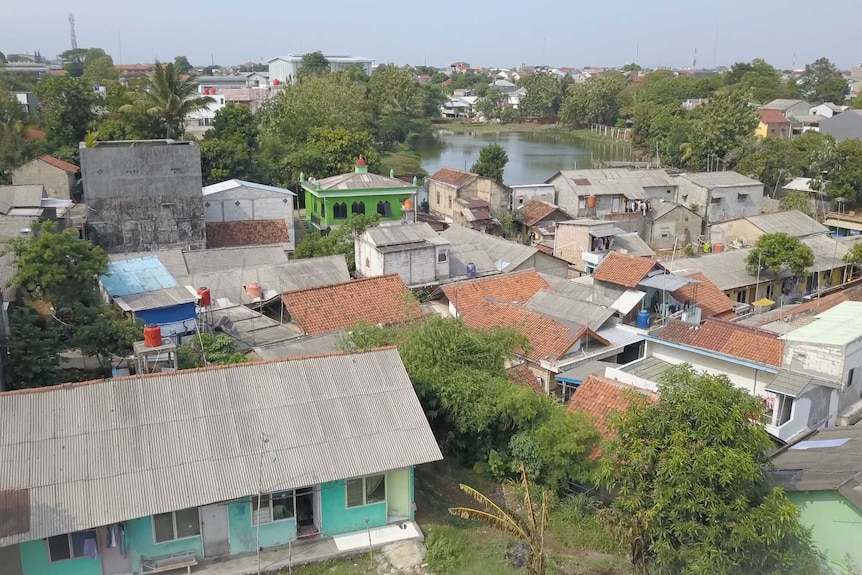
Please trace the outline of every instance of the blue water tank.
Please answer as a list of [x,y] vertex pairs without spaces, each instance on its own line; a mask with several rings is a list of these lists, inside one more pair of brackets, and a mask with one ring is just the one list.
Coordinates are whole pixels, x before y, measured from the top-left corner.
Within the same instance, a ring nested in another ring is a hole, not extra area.
[[649,329],[650,319],[650,312],[646,310],[642,310],[638,312],[637,318],[637,322],[636,324],[638,328],[645,329]]
[[471,262],[466,265],[466,276],[471,279],[476,277],[476,265]]

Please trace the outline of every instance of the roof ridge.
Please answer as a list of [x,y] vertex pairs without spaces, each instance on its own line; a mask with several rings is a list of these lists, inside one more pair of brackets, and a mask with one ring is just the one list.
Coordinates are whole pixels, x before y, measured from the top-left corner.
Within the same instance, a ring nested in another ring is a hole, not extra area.
[[[757,335],[766,336],[772,339],[780,339],[779,335],[774,332],[756,327],[738,323],[714,317],[710,317],[705,320],[703,324],[712,323],[729,326],[738,329],[750,332]],[[673,320],[677,322],[681,320]]]
[[313,354],[268,360],[219,365],[213,365],[179,370],[172,372],[163,372],[97,379],[78,382],[67,382],[56,385],[6,391],[0,392],[0,396],[17,395],[76,388],[85,385],[90,385],[115,381],[121,381],[162,377],[195,372],[231,369],[235,368],[277,363],[353,355],[386,351],[398,348],[394,345],[373,348]]
[[351,284],[356,284],[364,282],[368,282],[374,280],[379,280],[382,278],[391,278],[394,276],[400,277],[399,273],[391,273],[378,276],[367,277],[352,279],[347,281],[334,284],[299,289],[282,292],[283,295],[293,294],[299,292],[307,292],[333,288]]

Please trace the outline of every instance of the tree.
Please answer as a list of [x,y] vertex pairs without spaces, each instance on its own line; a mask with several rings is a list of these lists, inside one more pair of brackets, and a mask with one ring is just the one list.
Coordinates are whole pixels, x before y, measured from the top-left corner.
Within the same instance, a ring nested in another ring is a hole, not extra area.
[[808,161],[805,152],[797,147],[793,140],[788,140],[773,138],[757,138],[752,136],[744,141],[741,146],[729,153],[727,158],[731,164],[735,164],[736,171],[763,182],[767,194],[772,194],[777,187],[782,185],[792,178],[801,174]]
[[854,243],[843,257],[842,259],[846,264],[854,266],[859,266],[862,262],[862,244],[858,243]]
[[43,299],[52,303],[55,310],[69,309],[79,304],[91,305],[97,297],[94,287],[97,276],[107,272],[107,256],[103,250],[86,240],[79,238],[77,230],[69,228],[59,233],[55,222],[34,222],[32,226],[33,236],[12,238],[7,244],[6,253],[10,253],[13,257],[16,270],[9,282],[10,287],[21,288],[33,298]]
[[96,48],[87,49],[84,60],[82,78],[88,85],[92,86],[98,84],[102,84],[108,81],[117,81],[119,76],[111,56],[105,53],[104,50]]
[[659,387],[659,402],[638,401],[611,423],[617,437],[606,443],[598,477],[617,496],[604,515],[613,532],[629,544],[631,559],[641,572],[662,575],[688,575],[713,573],[736,574],[819,573],[816,555],[809,535],[799,522],[799,511],[780,489],[771,484],[767,472],[774,447],[759,421],[762,411],[760,400],[733,386],[725,375],[697,374],[686,364],[666,372]]
[[561,100],[560,83],[549,74],[540,73],[527,77],[523,84],[526,93],[519,106],[527,116],[535,118],[550,118],[554,116]]
[[625,65],[620,69],[624,72],[638,72],[642,70],[641,66],[635,63],[629,63]]
[[393,65],[384,65],[377,68],[372,75],[369,84],[369,94],[374,106],[374,113],[377,118],[377,139],[386,148],[405,141],[413,133],[417,133],[423,130],[425,124],[421,120],[425,114],[425,100],[426,92],[419,84],[411,72]]
[[165,130],[165,137],[169,138],[183,136],[184,119],[191,113],[204,108],[215,101],[210,96],[197,96],[197,85],[192,78],[183,79],[180,72],[173,63],[162,64],[157,62],[153,74],[145,79],[135,92],[131,95],[132,102],[119,108],[120,113],[148,114],[159,119]]
[[212,127],[205,135],[200,144],[203,181],[207,185],[233,178],[254,181],[269,180],[268,171],[265,167],[265,163],[259,152],[259,132],[257,119],[247,107],[231,103],[216,112]]
[[[820,169],[819,173],[815,175],[827,195],[831,198],[844,198],[846,202],[857,205],[862,201],[862,143],[857,139],[848,139],[836,144],[830,140],[818,151],[818,157],[815,161]],[[825,182],[819,181],[822,177]]]
[[812,249],[795,236],[791,236],[783,232],[760,235],[746,258],[746,267],[753,273],[767,270],[777,275],[783,269],[790,270],[796,277],[807,275],[806,268],[814,265],[814,255]]
[[77,151],[78,145],[84,138],[87,132],[92,129],[96,116],[95,112],[96,98],[93,90],[84,81],[67,76],[43,78],[36,86],[36,94],[40,100],[40,110],[47,140],[54,149],[63,148],[70,148]]
[[615,124],[620,112],[621,105],[620,94],[625,85],[626,79],[621,73],[607,73],[580,84],[575,84],[570,87],[560,109],[560,117],[563,122],[572,126],[583,126],[595,123],[609,125]]
[[524,506],[526,512],[522,514],[497,504],[487,496],[467,485],[460,483],[460,489],[483,505],[483,510],[461,507],[450,508],[449,513],[463,519],[479,521],[522,541],[530,546],[530,555],[527,572],[536,575],[544,575],[546,571],[544,546],[545,540],[544,534],[548,524],[549,505],[547,492],[543,492],[541,507],[537,510],[532,491],[532,487],[523,463],[520,465],[521,486],[525,493]]
[[502,184],[505,166],[508,162],[508,156],[504,148],[498,144],[493,143],[481,148],[478,160],[471,166],[471,172],[490,178]]
[[743,141],[751,135],[758,123],[758,118],[745,98],[737,94],[715,94],[708,103],[695,108],[691,114],[690,132],[691,156],[688,164],[699,169],[705,169],[713,156],[724,160],[730,151],[740,146]]
[[829,59],[822,57],[811,64],[806,65],[805,71],[799,79],[799,85],[803,96],[811,102],[832,102],[839,105],[844,104],[850,91],[849,86],[841,73]]
[[10,171],[36,155],[36,144],[26,137],[28,117],[17,100],[0,85],[0,183],[10,183]]
[[228,335],[214,335],[206,333],[202,333],[187,342],[179,346],[177,350],[179,366],[180,369],[188,369],[211,365],[222,365],[243,363],[248,361],[247,357],[242,353],[236,351],[236,341]]
[[109,304],[100,304],[88,305],[74,305],[72,316],[74,322],[71,327],[71,343],[79,349],[84,356],[96,357],[104,370],[110,367],[112,357],[124,358],[131,354],[133,342],[143,340],[143,326],[124,317],[119,311]]
[[380,215],[353,214],[341,223],[338,228],[333,229],[325,236],[315,233],[309,233],[296,247],[293,257],[297,259],[319,257],[333,255],[344,255],[349,271],[355,271],[355,238],[361,235],[366,229],[375,225],[379,222]]
[[320,159],[312,165],[297,164],[300,169],[309,173],[313,173],[316,178],[324,178],[329,176],[352,172],[359,157],[364,156],[370,171],[378,171],[380,163],[380,155],[376,150],[370,133],[363,131],[350,131],[344,128],[336,128],[320,127],[312,130],[309,134],[305,149],[315,155]]
[[791,191],[781,198],[779,203],[781,211],[792,210],[798,210],[812,217],[812,207],[811,200],[807,192],[799,191]]
[[507,97],[499,88],[491,87],[486,92],[484,96],[479,100],[475,106],[477,112],[489,120],[496,120],[501,118],[502,112],[506,105],[507,101]]
[[315,51],[303,55],[298,73],[299,77],[326,75],[330,72],[330,63],[321,51]]
[[4,378],[7,387],[14,389],[32,388],[53,385],[60,381],[59,359],[60,343],[56,332],[44,329],[38,325],[38,316],[32,308],[26,305],[14,309],[10,316],[9,336],[5,338]]
[[186,56],[181,55],[174,58],[174,64],[177,69],[180,73],[189,73],[193,68]]
[[63,63],[63,67],[72,78],[79,78],[83,75],[85,58],[88,49],[84,48],[72,48],[74,49],[67,50],[59,54],[59,58]]

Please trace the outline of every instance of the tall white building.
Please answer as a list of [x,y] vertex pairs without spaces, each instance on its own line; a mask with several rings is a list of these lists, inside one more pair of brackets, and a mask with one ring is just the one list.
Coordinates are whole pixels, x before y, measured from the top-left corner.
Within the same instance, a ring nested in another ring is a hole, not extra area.
[[[270,82],[277,80],[281,83],[285,83],[292,82],[297,75],[298,70],[301,65],[303,54],[291,54],[286,56],[280,56],[272,58],[268,61],[269,67],[269,76]],[[353,65],[359,65],[366,74],[370,75],[372,71],[372,60],[363,57],[344,55],[334,55],[324,54],[325,58],[329,61],[331,71],[335,72],[343,70]]]

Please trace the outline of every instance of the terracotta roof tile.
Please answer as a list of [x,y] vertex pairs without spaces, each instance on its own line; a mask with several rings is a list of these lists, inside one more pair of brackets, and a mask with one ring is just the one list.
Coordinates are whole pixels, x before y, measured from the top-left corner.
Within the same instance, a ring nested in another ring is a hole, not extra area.
[[39,161],[40,160],[48,164],[67,172],[67,173],[74,174],[78,173],[81,169],[75,165],[50,155],[44,155],[39,157]]
[[530,388],[538,394],[545,395],[545,392],[540,380],[529,368],[526,364],[519,364],[519,365],[512,367],[507,370],[507,377],[513,382]]
[[479,176],[478,175],[468,172],[445,167],[440,169],[431,176],[430,180],[454,186],[460,188]]
[[537,293],[544,289],[551,289],[545,280],[534,270],[525,271],[454,283],[444,286],[442,290],[447,299],[453,304],[459,314],[467,313],[489,297],[498,300],[511,303],[525,303]]
[[598,375],[590,375],[577,389],[573,394],[566,405],[566,410],[572,412],[584,412],[592,418],[596,427],[604,439],[610,439],[616,435],[609,424],[609,418],[613,413],[626,411],[631,404],[633,399],[639,397],[633,394],[641,394],[648,401],[657,401],[657,396],[652,392],[631,386],[613,379],[606,378]]
[[289,243],[290,239],[289,232],[285,220],[281,219],[271,220],[253,220],[226,222],[208,222],[205,226],[207,245],[209,249],[218,248]]
[[419,318],[422,314],[419,304],[398,274],[390,274],[311,289],[293,291],[284,293],[282,297],[284,304],[292,319],[306,334],[313,335],[337,329],[347,329],[360,322],[375,324],[392,324]]
[[579,339],[588,333],[597,340],[606,345],[607,341],[601,338],[584,326],[573,328],[555,321],[547,317],[516,305],[492,300],[484,300],[462,317],[465,325],[471,329],[488,330],[499,328],[512,328],[524,335],[530,343],[531,349],[523,355],[535,362],[545,361],[554,361],[566,355]]
[[784,343],[776,333],[713,318],[709,318],[700,326],[672,319],[658,337],[663,340],[691,346],[773,366],[781,366],[784,347]]
[[846,301],[854,301],[858,302],[862,301],[862,285],[856,285],[819,298],[815,298],[808,302],[801,304],[790,309],[779,308],[773,311],[762,314],[757,318],[756,325],[763,325],[781,319],[792,321],[797,318],[810,315],[812,316],[826,311]]
[[700,283],[689,284],[671,293],[675,299],[682,303],[699,305],[703,312],[702,317],[706,318],[716,316],[721,317],[734,314],[727,314],[728,310],[732,312],[735,303],[700,271],[686,277],[700,281]]
[[656,266],[661,266],[655,261],[647,258],[630,256],[619,252],[610,252],[597,268],[593,274],[595,280],[601,281],[630,288],[636,287]]
[[539,200],[531,200],[525,203],[521,209],[523,217],[523,224],[527,226],[532,226],[541,221],[549,217],[557,211],[562,211],[559,207]]
[[757,114],[761,122],[765,124],[778,123],[789,123],[791,122],[778,111],[770,109],[763,109],[761,110],[756,110],[756,114]]

